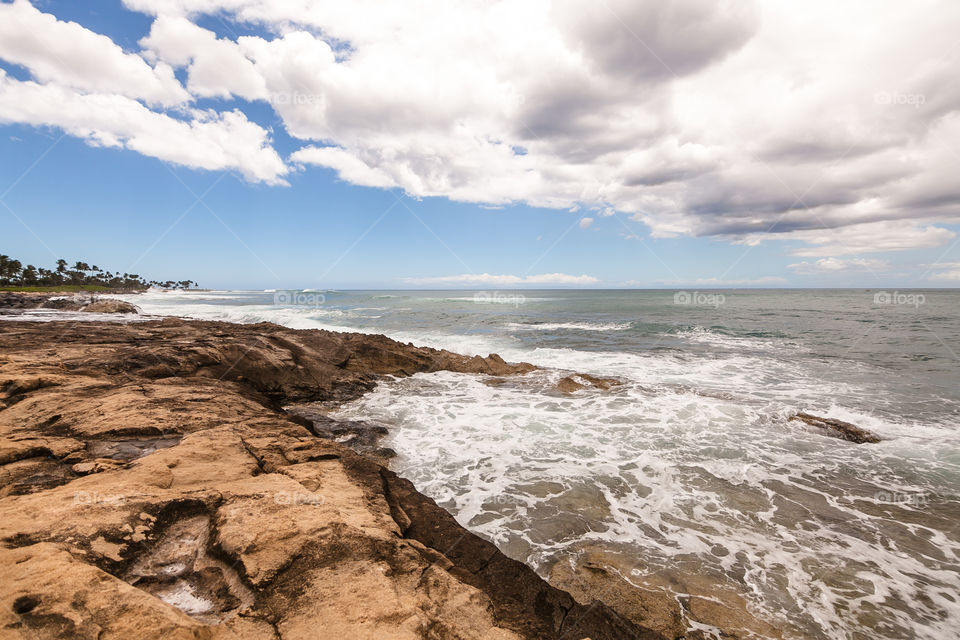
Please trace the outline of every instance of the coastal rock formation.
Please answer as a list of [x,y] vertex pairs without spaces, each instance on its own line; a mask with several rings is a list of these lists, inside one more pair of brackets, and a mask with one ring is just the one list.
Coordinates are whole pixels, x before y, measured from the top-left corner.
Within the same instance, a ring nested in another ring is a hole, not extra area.
[[81,311],[85,312],[108,313],[118,313],[122,314],[133,313],[139,313],[136,306],[127,302],[119,300],[97,300],[83,307]]
[[561,379],[556,383],[554,388],[565,393],[573,393],[580,390],[592,387],[593,388],[606,391],[612,387],[622,384],[620,381],[613,378],[603,378],[594,376],[587,374],[574,374]]
[[30,292],[0,292],[0,310],[11,309],[27,309],[39,307],[53,296],[51,294]]
[[[567,591],[577,600],[584,603],[600,600],[636,624],[656,629],[668,638],[704,639],[712,637],[702,632],[704,628],[722,629],[722,638],[761,638],[773,640],[784,637],[780,631],[751,613],[746,599],[737,592],[736,586],[721,576],[704,573],[654,572],[645,570],[642,564],[626,556],[587,546],[571,556],[571,561],[560,561],[551,569],[550,582]],[[690,626],[699,626],[701,630],[687,631]]]
[[835,419],[815,416],[800,411],[789,419],[800,421],[824,431],[827,435],[859,444],[868,443],[877,443],[881,441],[880,437],[868,431],[850,423]]
[[283,411],[282,406],[354,398],[373,387],[381,376],[445,370],[506,376],[532,371],[534,367],[401,344],[381,336],[290,330],[272,324],[240,325],[168,319],[131,324],[10,321],[0,325],[0,596],[0,628],[4,637],[106,639],[111,638],[272,639],[319,638],[631,639],[664,637],[598,603],[580,603],[457,524],[453,517],[389,470],[306,427],[314,420]]
[[78,311],[82,309],[86,306],[91,303],[91,299],[85,296],[74,296],[72,297],[57,297],[44,300],[39,306],[45,309],[51,309],[67,311]]

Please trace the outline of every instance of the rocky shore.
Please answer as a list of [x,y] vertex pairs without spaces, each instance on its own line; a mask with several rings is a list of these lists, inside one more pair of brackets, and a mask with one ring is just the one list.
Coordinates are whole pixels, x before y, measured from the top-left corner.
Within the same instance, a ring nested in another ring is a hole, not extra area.
[[0,598],[0,629],[5,638],[514,638],[613,639],[666,637],[595,602],[581,603],[459,526],[453,517],[385,467],[333,440],[358,428],[283,410],[291,404],[349,400],[371,389],[381,376],[444,370],[502,376],[523,375],[535,367],[401,344],[380,336],[292,330],[269,324],[249,325],[171,320],[133,323],[4,321],[0,326]]

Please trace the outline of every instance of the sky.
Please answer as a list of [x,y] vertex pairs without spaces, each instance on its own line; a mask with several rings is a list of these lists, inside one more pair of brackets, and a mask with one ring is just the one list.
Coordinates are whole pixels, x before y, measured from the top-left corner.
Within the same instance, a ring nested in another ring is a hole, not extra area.
[[879,1],[695,0],[493,1],[433,0],[0,0],[0,253],[47,268],[61,257],[160,280],[192,279],[209,288],[828,287],[956,287],[960,283],[960,3],[951,0]]

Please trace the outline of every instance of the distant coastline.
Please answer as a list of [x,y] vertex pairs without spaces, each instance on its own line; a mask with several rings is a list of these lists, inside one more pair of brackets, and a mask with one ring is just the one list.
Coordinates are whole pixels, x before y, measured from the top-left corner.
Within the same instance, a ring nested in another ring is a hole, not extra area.
[[83,261],[76,261],[71,267],[66,259],[58,259],[55,266],[50,269],[28,264],[4,254],[0,254],[0,291],[29,292],[61,292],[65,293],[92,292],[105,292],[128,293],[145,290],[151,287],[165,289],[188,289],[197,287],[197,283],[192,280],[147,280],[135,273],[109,271]]

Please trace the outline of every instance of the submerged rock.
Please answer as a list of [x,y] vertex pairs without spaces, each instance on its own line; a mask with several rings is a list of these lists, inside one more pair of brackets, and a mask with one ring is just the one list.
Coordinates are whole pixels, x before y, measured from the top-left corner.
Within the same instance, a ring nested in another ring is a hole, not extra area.
[[773,640],[784,637],[781,631],[752,614],[748,600],[739,591],[736,583],[703,568],[682,574],[645,566],[642,559],[629,554],[613,553],[596,546],[585,545],[568,561],[557,562],[550,571],[550,582],[569,592],[579,603],[603,602],[636,624],[656,630],[666,637],[690,640],[706,640],[715,636],[690,628],[704,627],[722,630],[721,639],[762,638]]
[[824,430],[827,435],[859,444],[868,443],[877,443],[881,441],[880,437],[864,429],[850,423],[835,419],[815,416],[800,411],[789,419],[801,421],[811,426]]
[[622,384],[619,380],[612,378],[603,378],[594,376],[587,374],[574,374],[560,379],[554,386],[555,389],[566,393],[573,393],[577,391],[591,387],[604,391],[608,390],[612,387]]

